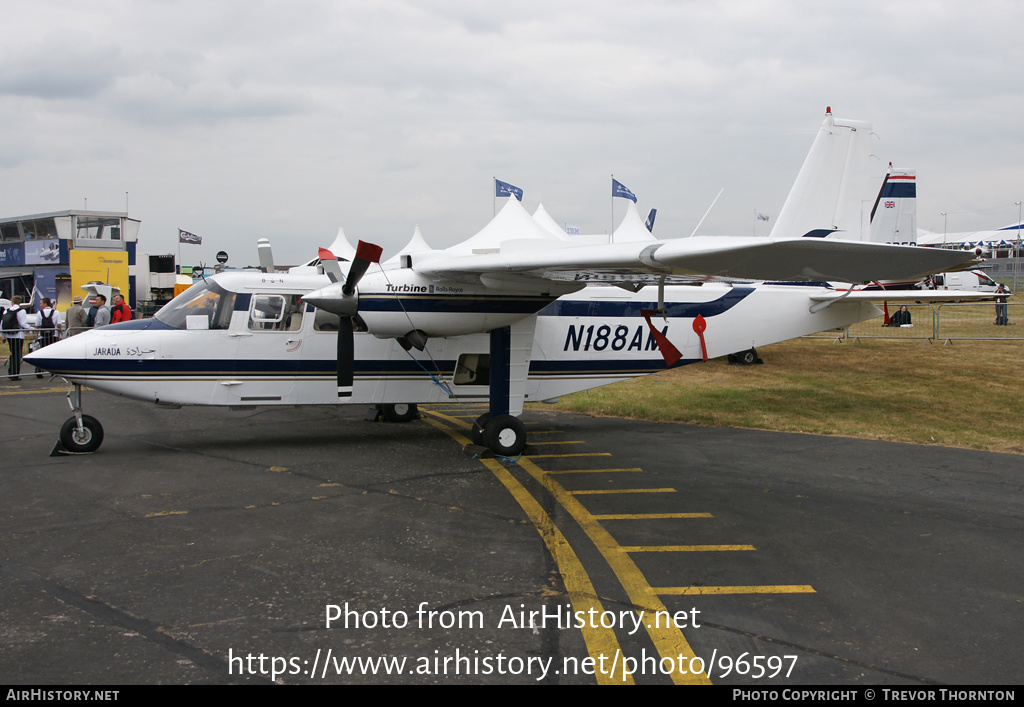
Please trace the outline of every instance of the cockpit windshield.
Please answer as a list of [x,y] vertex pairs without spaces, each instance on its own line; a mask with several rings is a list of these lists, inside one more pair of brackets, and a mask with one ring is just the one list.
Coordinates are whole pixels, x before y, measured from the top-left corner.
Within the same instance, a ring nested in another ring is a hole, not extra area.
[[228,329],[234,305],[236,294],[223,289],[210,279],[194,285],[160,309],[153,317],[167,325],[177,329]]

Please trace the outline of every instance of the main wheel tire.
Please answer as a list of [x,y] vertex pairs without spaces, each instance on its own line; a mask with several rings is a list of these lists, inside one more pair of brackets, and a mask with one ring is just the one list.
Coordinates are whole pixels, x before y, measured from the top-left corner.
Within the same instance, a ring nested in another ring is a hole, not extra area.
[[384,404],[381,409],[384,419],[389,422],[398,423],[408,422],[417,418],[418,414],[418,409],[416,404],[404,403],[399,403],[395,404]]
[[754,348],[736,354],[737,360],[741,365],[752,365],[756,363],[758,359],[756,350]]
[[485,446],[483,435],[486,426],[490,419],[489,413],[485,413],[477,418],[474,422],[470,432],[470,438],[472,443],[479,446]]
[[526,432],[525,427],[519,419],[510,415],[500,415],[488,421],[483,431],[483,441],[485,446],[492,450],[495,454],[503,456],[519,456],[526,447]]
[[82,415],[82,431],[79,433],[77,421],[74,416],[68,419],[62,426],[60,433],[60,441],[66,450],[78,453],[87,453],[96,451],[102,443],[104,435],[102,426],[94,417],[87,415]]

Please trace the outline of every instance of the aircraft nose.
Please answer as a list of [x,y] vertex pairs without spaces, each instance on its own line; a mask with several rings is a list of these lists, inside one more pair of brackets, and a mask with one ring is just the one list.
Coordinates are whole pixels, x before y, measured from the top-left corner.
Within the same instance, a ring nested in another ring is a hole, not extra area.
[[84,334],[67,338],[53,343],[28,354],[24,357],[24,361],[40,369],[55,373],[66,371],[69,367],[69,363],[73,361],[79,361],[85,358],[86,344]]

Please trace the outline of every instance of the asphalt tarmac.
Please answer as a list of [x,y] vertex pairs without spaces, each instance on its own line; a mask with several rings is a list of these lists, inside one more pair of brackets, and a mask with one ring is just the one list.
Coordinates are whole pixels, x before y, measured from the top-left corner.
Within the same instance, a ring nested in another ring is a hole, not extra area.
[[0,380],[3,503],[0,518],[0,670],[9,684],[450,683],[529,684],[614,682],[785,685],[1013,685],[1024,680],[1023,476],[1018,456],[858,440],[589,418],[531,409],[525,414],[532,446],[520,461],[483,461],[463,452],[459,435],[479,410],[434,406],[406,425],[364,421],[365,408],[287,408],[235,412],[201,408],[170,410],[86,391],[83,407],[106,427],[104,446],[92,455],[50,456],[60,425],[70,414],[60,383],[23,377],[20,384]]

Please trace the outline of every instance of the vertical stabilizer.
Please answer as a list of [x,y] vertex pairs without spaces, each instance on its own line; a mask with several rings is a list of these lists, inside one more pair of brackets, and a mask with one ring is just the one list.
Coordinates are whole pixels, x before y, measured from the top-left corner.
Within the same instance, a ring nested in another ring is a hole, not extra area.
[[871,242],[906,244],[916,244],[917,238],[916,213],[916,170],[890,168],[880,191],[872,213],[870,235]]
[[872,124],[868,122],[836,119],[829,109],[770,235],[777,238],[814,237],[830,236],[852,240],[867,240],[869,235],[870,213],[877,191],[870,177]]

